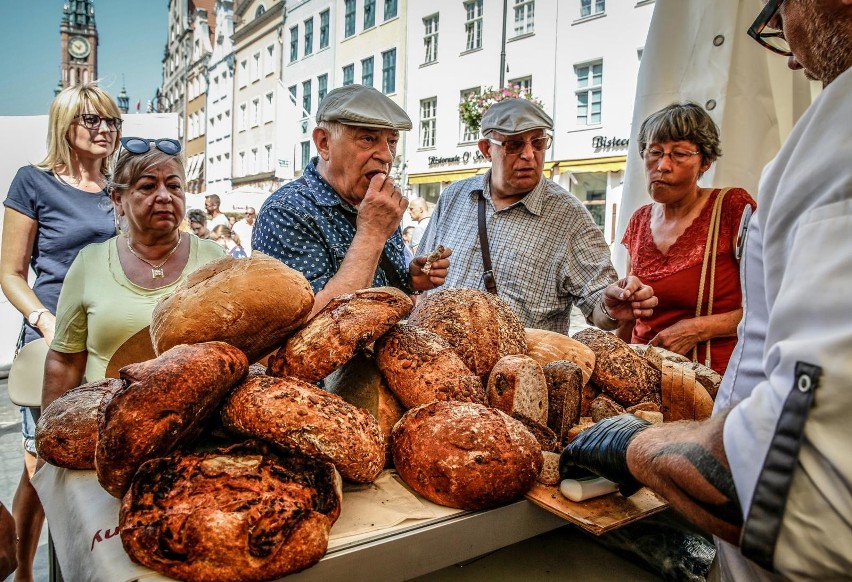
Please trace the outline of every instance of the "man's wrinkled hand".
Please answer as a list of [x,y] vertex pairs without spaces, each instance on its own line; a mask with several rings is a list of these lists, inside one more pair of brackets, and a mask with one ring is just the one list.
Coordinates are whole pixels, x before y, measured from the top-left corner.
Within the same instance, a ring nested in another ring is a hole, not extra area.
[[[444,247],[443,251],[437,259],[429,261],[430,258],[435,258],[428,255],[416,256],[409,266],[412,286],[415,290],[420,291],[431,290],[444,284],[450,266],[450,262],[449,258],[452,254],[452,250],[448,247]],[[430,265],[427,273],[423,270],[428,261]]]

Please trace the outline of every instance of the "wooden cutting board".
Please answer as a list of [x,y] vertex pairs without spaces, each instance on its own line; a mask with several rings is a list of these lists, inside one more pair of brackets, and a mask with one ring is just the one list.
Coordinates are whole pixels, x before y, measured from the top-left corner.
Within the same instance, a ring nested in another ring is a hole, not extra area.
[[573,502],[563,496],[558,486],[547,486],[536,482],[526,495],[527,499],[546,510],[565,519],[570,522],[595,535],[600,535],[658,512],[668,507],[667,503],[647,488],[643,488],[627,499],[618,493],[614,493],[580,502]]

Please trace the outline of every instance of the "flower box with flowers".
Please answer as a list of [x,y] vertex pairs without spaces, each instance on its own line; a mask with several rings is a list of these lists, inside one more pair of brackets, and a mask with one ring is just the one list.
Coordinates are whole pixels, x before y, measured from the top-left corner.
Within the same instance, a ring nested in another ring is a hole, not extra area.
[[539,107],[544,108],[542,101],[532,96],[529,90],[516,86],[499,89],[487,88],[481,93],[472,93],[464,97],[459,105],[460,120],[474,133],[478,133],[480,129],[482,116],[491,105],[508,98],[519,98],[529,100]]

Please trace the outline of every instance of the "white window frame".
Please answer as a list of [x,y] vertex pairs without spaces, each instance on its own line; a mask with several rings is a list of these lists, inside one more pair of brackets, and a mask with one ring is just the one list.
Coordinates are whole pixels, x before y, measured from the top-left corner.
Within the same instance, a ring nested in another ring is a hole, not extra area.
[[482,48],[483,5],[484,0],[469,0],[464,2],[465,13],[466,17],[465,25],[466,45],[466,51],[470,51]]
[[273,153],[272,155],[273,148],[272,144],[266,144],[264,147],[264,157],[262,165],[263,167],[263,171],[268,172],[273,171]]
[[313,46],[314,38],[313,34],[314,28],[313,21],[313,17],[309,17],[303,22],[304,29],[303,52],[305,56],[313,54]]
[[299,40],[298,25],[297,25],[290,28],[290,34],[289,61],[290,63],[295,62],[298,58],[298,44]]
[[242,88],[247,86],[248,82],[248,62],[246,58],[240,62],[239,81],[239,87]]
[[237,117],[237,131],[243,131],[247,129],[247,120],[248,122],[247,113],[247,104],[244,102],[239,105],[239,113]]
[[514,37],[521,36],[534,33],[534,18],[535,0],[515,0],[514,7]]
[[239,176],[246,176],[246,160],[245,151],[239,151],[238,154],[238,158],[236,170],[236,174]]
[[250,124],[251,128],[258,126],[260,122],[260,97],[252,99],[249,112]]
[[580,18],[586,18],[600,14],[604,14],[606,12],[605,7],[605,0],[580,0]]
[[266,47],[265,56],[263,72],[264,76],[272,75],[275,71],[275,44],[271,44]]
[[265,99],[263,105],[263,122],[268,123],[274,121],[274,113],[275,109],[274,104],[274,92],[271,91],[265,94]]
[[436,146],[437,105],[437,96],[420,100],[420,136],[419,145],[420,149],[433,148]]
[[424,27],[424,64],[436,62],[438,58],[438,44],[439,22],[439,12],[431,15],[427,16],[422,19]]
[[[577,87],[575,91],[577,104],[576,125],[581,126],[596,126],[602,124],[602,100],[603,66],[602,60],[598,60],[580,64],[574,66]],[[595,113],[593,111],[595,103],[598,107],[598,119],[594,120]],[[595,75],[595,67],[600,67],[599,74]]]
[[252,55],[252,59],[250,65],[250,80],[252,83],[260,79],[261,57],[261,53],[258,51]]
[[518,86],[522,90],[526,91],[528,94],[532,94],[532,76],[527,76],[519,78],[509,80],[508,85],[510,87]]

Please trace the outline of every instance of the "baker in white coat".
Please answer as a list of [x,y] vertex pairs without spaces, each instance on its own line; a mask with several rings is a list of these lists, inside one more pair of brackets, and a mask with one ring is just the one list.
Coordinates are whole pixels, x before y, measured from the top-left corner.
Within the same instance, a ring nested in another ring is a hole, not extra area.
[[844,314],[852,313],[852,97],[852,0],[769,0],[748,32],[765,47],[789,57],[789,66],[824,84],[824,90],[798,122],[775,159],[764,170],[758,192],[758,210],[748,226],[742,265],[745,315],[738,330],[739,341],[717,397],[715,415],[709,421],[653,426],[631,415],[610,418],[581,434],[563,453],[560,466],[564,476],[584,467],[618,482],[627,494],[643,483],[663,495],[675,508],[719,538],[719,573],[723,580],[848,579],[852,574],[852,457],[847,451],[852,438],[852,324]]

